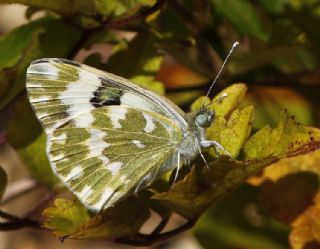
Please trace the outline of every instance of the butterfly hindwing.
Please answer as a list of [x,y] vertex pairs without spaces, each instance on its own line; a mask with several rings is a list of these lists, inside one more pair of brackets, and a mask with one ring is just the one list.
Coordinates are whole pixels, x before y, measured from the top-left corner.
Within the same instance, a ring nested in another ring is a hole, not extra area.
[[[83,69],[83,65],[67,61],[58,63],[51,61],[38,61],[29,67],[27,77],[27,87],[30,101],[48,136],[47,143],[47,152],[52,168],[65,185],[76,195],[83,204],[92,210],[98,212],[112,205],[137,189],[142,184],[150,184],[155,177],[163,170],[175,155],[177,146],[181,142],[182,136],[181,127],[170,118],[170,107],[159,105],[138,92],[128,90],[126,83],[103,84],[100,74]],[[115,81],[123,78],[108,78],[104,75],[104,80]],[[127,94],[125,99],[123,94]]]
[[172,156],[178,143],[181,138],[179,132],[175,131],[172,125],[169,121],[151,113],[142,112],[125,106],[118,106],[114,107],[105,107],[90,111],[93,118],[91,124],[81,128],[74,123],[79,119],[85,118],[87,114],[81,114],[75,119],[69,121],[55,130],[49,138],[48,155],[54,170],[61,179],[78,197],[86,206],[95,211],[99,211],[112,205],[117,201],[135,190],[145,177],[151,178],[156,177],[159,167],[163,166]]

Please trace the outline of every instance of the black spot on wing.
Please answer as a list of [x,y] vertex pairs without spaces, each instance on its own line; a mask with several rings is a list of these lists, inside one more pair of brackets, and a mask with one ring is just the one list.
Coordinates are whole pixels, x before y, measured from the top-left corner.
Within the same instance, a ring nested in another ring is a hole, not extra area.
[[103,103],[104,106],[115,105],[119,105],[121,104],[120,97],[118,97],[114,99],[109,99],[104,102]]
[[107,89],[104,87],[100,87],[92,94],[95,96],[91,98],[90,101],[91,104],[96,107],[107,106],[116,105],[120,105],[121,103],[120,97],[122,96],[122,92],[120,89],[112,90]]

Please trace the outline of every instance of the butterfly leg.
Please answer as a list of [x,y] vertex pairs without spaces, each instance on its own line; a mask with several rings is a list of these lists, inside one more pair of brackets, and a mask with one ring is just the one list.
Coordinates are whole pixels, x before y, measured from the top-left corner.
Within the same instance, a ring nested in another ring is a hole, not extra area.
[[173,182],[173,184],[176,182],[180,168],[180,161],[181,157],[180,159],[180,153],[178,153],[177,158],[177,167],[175,175]]
[[201,148],[202,147],[198,146],[199,153],[207,168],[209,169],[209,166],[203,154],[202,153]]
[[221,145],[221,144],[216,141],[212,140],[203,140],[201,141],[200,142],[200,146],[206,148],[212,147],[214,148],[217,155],[219,155],[219,153],[217,149],[221,150],[222,151],[227,155],[231,157],[233,156]]

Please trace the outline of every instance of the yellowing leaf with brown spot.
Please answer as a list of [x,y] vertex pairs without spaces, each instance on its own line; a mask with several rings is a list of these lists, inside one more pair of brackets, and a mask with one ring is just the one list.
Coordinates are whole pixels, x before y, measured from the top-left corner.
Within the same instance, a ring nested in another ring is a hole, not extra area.
[[280,113],[280,120],[277,126],[273,129],[268,125],[263,128],[256,133],[248,140],[244,146],[245,159],[261,159],[272,156],[281,157],[285,156],[290,157],[308,153],[320,148],[320,130],[316,128],[311,127],[298,123],[293,116],[288,115],[287,110]]
[[43,214],[45,218],[44,227],[50,229],[55,236],[63,238],[78,239],[105,239],[109,240],[122,237],[136,234],[142,225],[148,218],[150,214],[148,207],[143,202],[136,198],[132,197],[107,210],[103,214],[93,215],[77,200],[72,201],[67,199],[55,199],[54,207],[50,207],[45,210]]

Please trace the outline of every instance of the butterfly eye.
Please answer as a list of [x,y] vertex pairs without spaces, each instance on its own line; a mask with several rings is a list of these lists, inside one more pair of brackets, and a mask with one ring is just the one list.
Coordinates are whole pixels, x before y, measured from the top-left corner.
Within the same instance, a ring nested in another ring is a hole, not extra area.
[[209,127],[211,124],[213,120],[213,113],[200,113],[196,116],[195,120],[196,124],[201,127],[204,128]]

